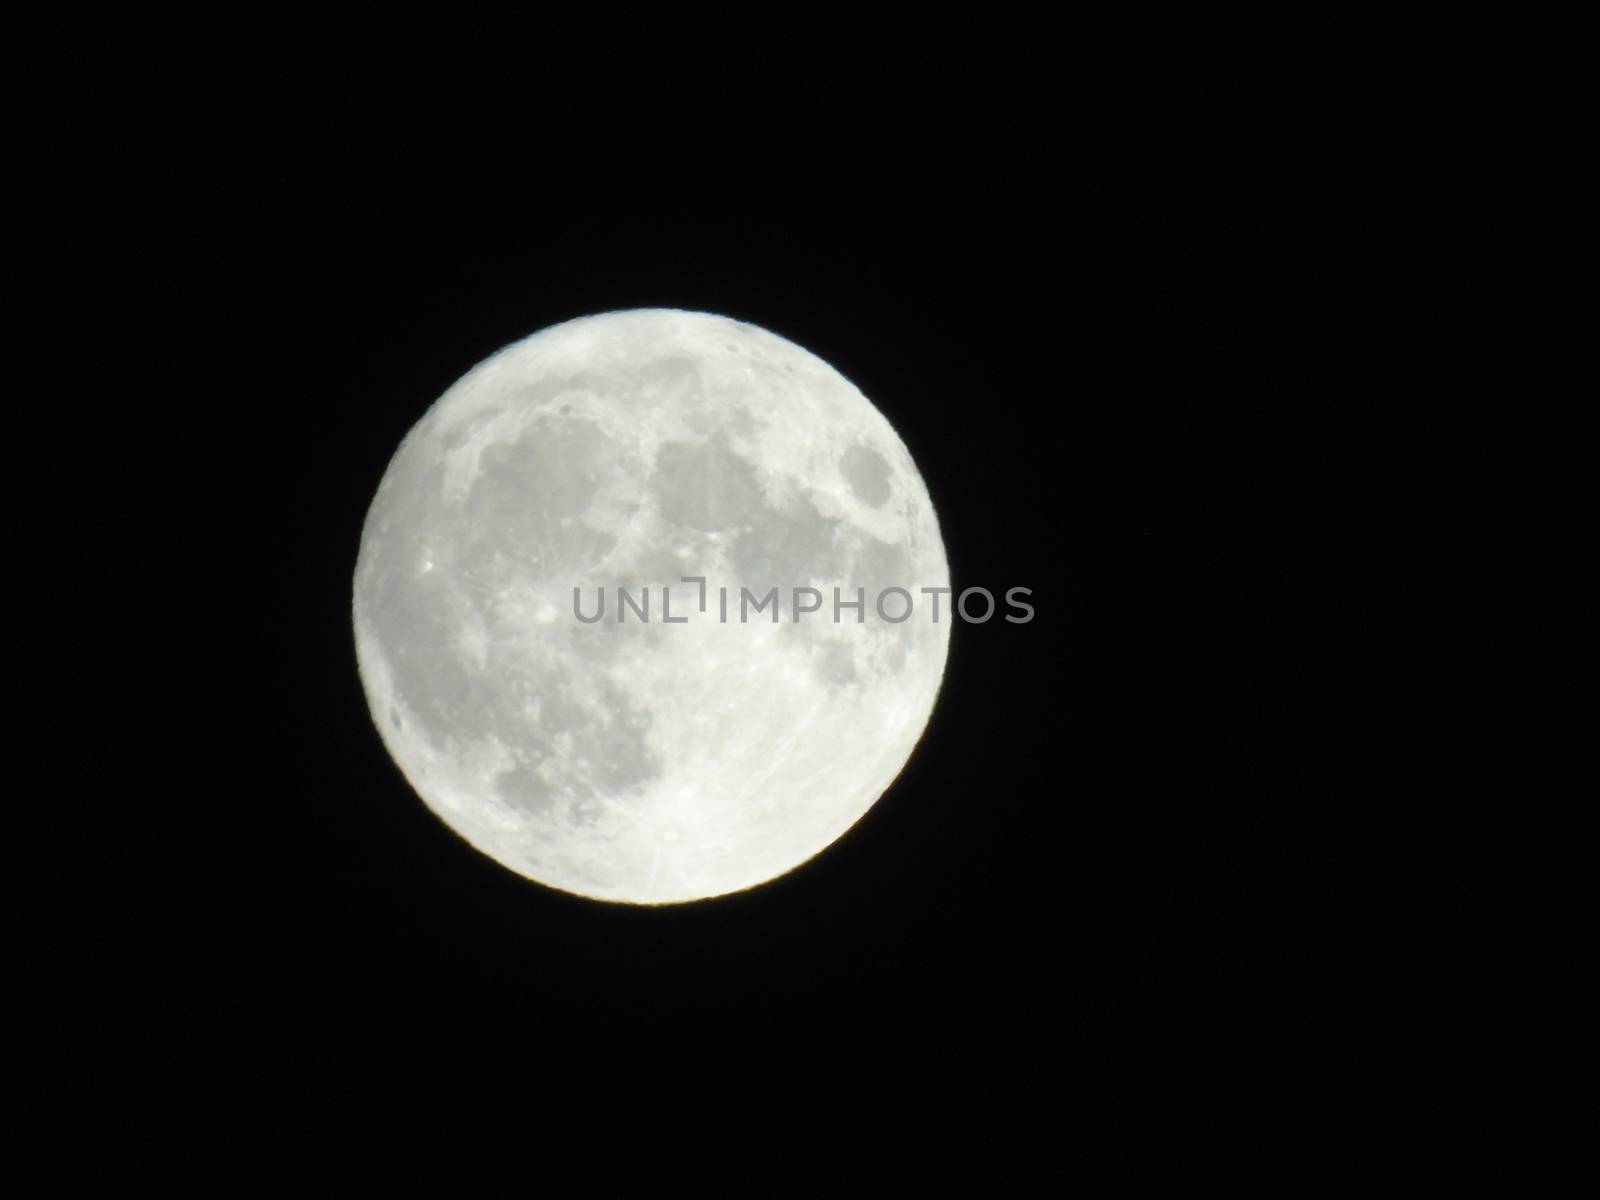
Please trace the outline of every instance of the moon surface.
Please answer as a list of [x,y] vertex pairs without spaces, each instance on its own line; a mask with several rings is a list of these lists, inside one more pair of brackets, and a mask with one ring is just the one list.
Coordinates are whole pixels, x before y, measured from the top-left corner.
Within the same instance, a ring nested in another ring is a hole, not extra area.
[[[951,619],[947,595],[935,621],[926,589],[950,586],[935,510],[910,455],[888,422],[847,379],[815,355],[760,327],[712,314],[642,309],[587,317],[548,328],[493,354],[450,388],[407,435],[385,473],[366,518],[353,582],[357,661],[373,718],[390,753],[425,804],[468,843],[517,873],[554,888],[605,901],[657,904],[706,898],[762,884],[813,857],[857,822],[899,774],[929,720],[944,670]],[[776,587],[775,605],[752,607]]]

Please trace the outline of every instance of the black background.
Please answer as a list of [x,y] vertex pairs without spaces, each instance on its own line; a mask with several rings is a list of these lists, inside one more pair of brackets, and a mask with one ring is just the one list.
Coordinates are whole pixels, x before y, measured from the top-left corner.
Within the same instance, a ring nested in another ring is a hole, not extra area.
[[[913,1189],[969,1176],[1002,1193],[1094,1163],[1317,1167],[1392,1137],[1393,1062],[1372,1040],[1390,998],[1368,937],[1372,844],[1383,836],[1385,713],[1405,683],[1373,673],[1375,625],[1419,539],[1393,515],[1418,473],[1410,436],[1433,415],[1400,366],[1397,345],[1415,332],[1406,256],[1429,212],[1404,185],[1439,142],[1431,119],[1352,87],[1061,86],[1067,68],[1018,37],[918,46],[752,29],[637,30],[620,20],[542,35],[490,65],[477,38],[418,47],[245,36],[203,52],[176,34],[110,72],[75,55],[76,31],[46,43],[62,74],[29,108],[19,162],[31,207],[6,236],[42,272],[21,343],[43,368],[11,480],[41,561],[21,602],[63,636],[16,639],[46,729],[21,749],[51,781],[15,913],[46,1003],[22,1032],[21,1080],[48,1133],[43,1178],[191,1174],[281,1189],[322,1178],[468,1194],[501,1182],[566,1193],[634,1194],[626,1180],[702,1194]],[[852,833],[804,868],[745,895],[657,910],[597,905],[522,881],[449,834],[409,791],[371,727],[352,656],[349,584],[366,504],[403,433],[459,374],[505,343],[574,315],[641,305],[706,309],[760,324],[810,348],[855,381],[897,427],[931,489],[957,586],[1032,587],[1033,623],[957,626],[939,707],[906,773]]]

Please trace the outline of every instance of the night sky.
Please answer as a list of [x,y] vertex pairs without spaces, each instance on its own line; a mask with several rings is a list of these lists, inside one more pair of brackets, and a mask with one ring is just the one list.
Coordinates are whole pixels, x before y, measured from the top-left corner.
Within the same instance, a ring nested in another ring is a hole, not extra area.
[[[18,962],[44,986],[15,1056],[45,1181],[189,1177],[283,1193],[318,1181],[453,1194],[914,1194],[1021,1195],[1076,1183],[1080,1166],[1307,1167],[1385,1138],[1384,975],[1371,961],[1369,845],[1383,836],[1397,688],[1374,623],[1427,549],[1392,513],[1418,488],[1408,442],[1435,410],[1395,363],[1412,327],[1399,253],[1425,214],[1399,182],[1427,147],[1386,105],[1288,84],[1081,85],[1024,31],[906,43],[775,29],[638,29],[617,17],[513,45],[490,32],[415,44],[257,29],[198,50],[179,34],[128,24],[139,54],[63,23],[39,47],[60,69],[19,111],[26,215],[5,236],[42,283],[14,337],[39,366],[11,476],[31,570],[22,628],[64,631],[12,639],[39,725],[17,752],[48,781],[19,839]],[[939,514],[955,586],[1031,587],[1034,621],[956,626],[941,697],[920,747],[895,785],[851,833],[803,868],[747,894],[657,910],[586,902],[516,877],[448,832],[410,791],[373,730],[355,668],[349,589],[365,509],[399,438],[449,384],[499,346],[573,316],[641,305],[709,309],[775,330],[837,366],[886,414],[915,458]]]

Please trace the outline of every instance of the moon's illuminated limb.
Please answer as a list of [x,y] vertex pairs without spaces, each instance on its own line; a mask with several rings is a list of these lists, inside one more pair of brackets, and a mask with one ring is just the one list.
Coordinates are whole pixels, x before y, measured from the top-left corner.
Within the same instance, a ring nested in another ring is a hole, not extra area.
[[[903,767],[930,715],[945,663],[949,617],[934,625],[923,610],[898,625],[877,619],[871,600],[884,587],[948,587],[947,565],[930,499],[902,442],[861,392],[819,358],[763,329],[712,314],[642,309],[584,318],[547,329],[486,359],[452,387],[408,434],[383,477],[365,523],[353,592],[358,661],[374,719],[395,760],[426,803],[464,839],[511,869],[548,885],[595,898],[656,904],[702,898],[756,885],[797,866],[836,839],[868,809]],[[574,619],[573,592],[618,589],[671,586],[675,623]],[[705,576],[709,588],[780,589],[781,621],[725,622],[682,576]],[[866,620],[832,621],[831,588],[868,595]],[[793,620],[791,588],[814,587],[830,598],[820,614]]]

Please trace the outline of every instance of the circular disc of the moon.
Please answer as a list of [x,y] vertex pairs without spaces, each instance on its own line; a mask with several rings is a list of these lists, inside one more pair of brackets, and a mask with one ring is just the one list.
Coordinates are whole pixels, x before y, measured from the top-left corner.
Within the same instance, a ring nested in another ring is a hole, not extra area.
[[813,354],[761,328],[722,317],[671,309],[607,313],[548,328],[489,357],[448,390],[406,436],[383,477],[365,522],[354,582],[354,622],[359,668],[374,720],[392,756],[427,806],[469,843],[517,873],[562,890],[607,900],[657,904],[708,897],[760,884],[810,859],[860,819],[900,772],[929,719],[944,667],[951,618],[947,594],[935,622],[927,589],[948,588],[947,563],[929,495],[895,430],[848,380]]

